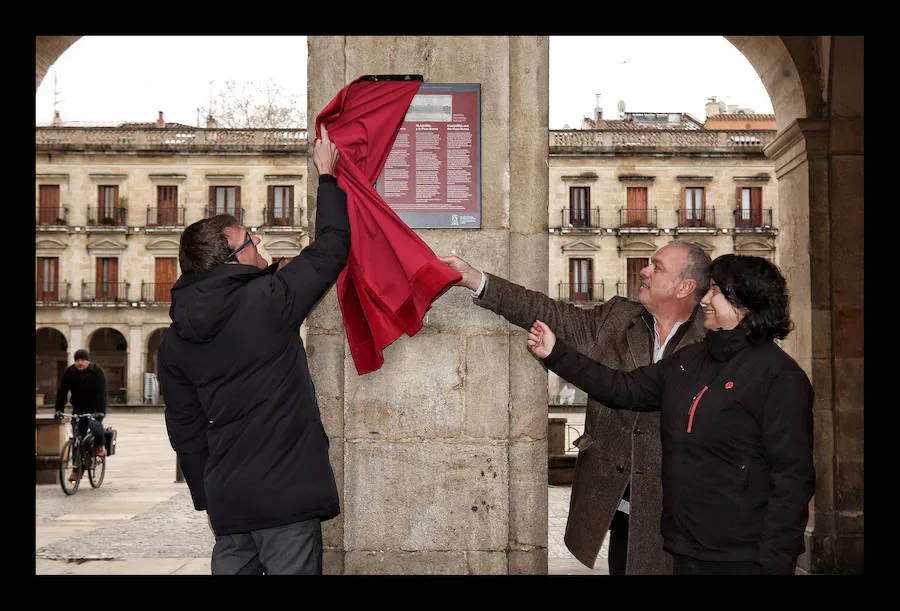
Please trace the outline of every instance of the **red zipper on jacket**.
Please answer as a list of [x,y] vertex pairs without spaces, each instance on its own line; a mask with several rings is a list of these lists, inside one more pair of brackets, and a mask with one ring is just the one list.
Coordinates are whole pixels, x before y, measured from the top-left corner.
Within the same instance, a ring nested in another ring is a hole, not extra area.
[[690,415],[688,424],[687,428],[687,432],[690,433],[691,432],[692,424],[693,419],[695,410],[699,401],[705,392],[708,388],[707,384],[695,397],[690,411]]

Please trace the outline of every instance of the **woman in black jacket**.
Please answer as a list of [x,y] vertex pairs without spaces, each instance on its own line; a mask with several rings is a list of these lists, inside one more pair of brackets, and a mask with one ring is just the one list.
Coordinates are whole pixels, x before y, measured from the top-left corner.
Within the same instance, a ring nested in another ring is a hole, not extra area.
[[566,346],[543,322],[535,321],[528,336],[528,348],[551,370],[610,407],[661,412],[663,508],[661,528],[665,549],[674,556],[675,574],[793,574],[797,556],[804,551],[804,532],[815,481],[812,448],[812,423],[813,389],[803,369],[772,340],[784,338],[791,330],[785,281],[776,266],[762,258],[729,254],[717,258],[711,265],[711,287],[701,301],[705,315],[706,339],[656,363],[627,373],[612,370]]

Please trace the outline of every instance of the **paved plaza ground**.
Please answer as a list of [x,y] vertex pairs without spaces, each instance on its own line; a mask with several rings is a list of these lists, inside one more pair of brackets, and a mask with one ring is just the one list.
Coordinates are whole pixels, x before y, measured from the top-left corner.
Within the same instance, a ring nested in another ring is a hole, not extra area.
[[[100,489],[91,488],[85,476],[76,494],[67,497],[57,484],[35,485],[35,572],[39,575],[79,574],[178,575],[210,575],[209,559],[214,540],[207,524],[205,513],[194,511],[186,484],[176,481],[176,459],[167,439],[163,413],[111,413],[104,422],[118,430],[116,454],[108,458],[106,476]],[[605,545],[593,571],[574,559],[562,543],[571,488],[567,486],[549,486],[548,554],[550,574],[607,574]]]

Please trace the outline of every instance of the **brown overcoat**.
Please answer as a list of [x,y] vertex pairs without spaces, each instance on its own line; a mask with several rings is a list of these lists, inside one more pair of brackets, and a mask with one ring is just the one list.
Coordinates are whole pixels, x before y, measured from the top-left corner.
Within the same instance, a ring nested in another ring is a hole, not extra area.
[[[574,442],[579,451],[575,466],[569,512],[564,540],[571,553],[586,566],[593,567],[617,507],[630,478],[631,482],[629,531],[626,574],[669,574],[673,572],[671,556],[662,549],[660,522],[662,500],[659,413],[611,409],[588,397],[584,434]],[[628,371],[651,363],[653,352],[653,318],[640,303],[617,296],[591,309],[583,309],[569,303],[560,302],[490,274],[486,274],[487,280],[483,294],[475,303],[499,314],[515,325],[528,330],[536,318],[546,323],[556,335],[586,355],[611,368]],[[705,332],[698,305],[688,322],[681,325],[666,347],[666,356],[685,346],[701,340]]]

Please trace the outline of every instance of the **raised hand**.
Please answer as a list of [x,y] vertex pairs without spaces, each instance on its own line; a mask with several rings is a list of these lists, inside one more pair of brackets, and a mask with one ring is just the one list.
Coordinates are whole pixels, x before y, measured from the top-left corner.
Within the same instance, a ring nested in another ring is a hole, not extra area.
[[446,257],[438,257],[438,259],[445,263],[454,271],[460,274],[462,279],[453,286],[463,286],[473,291],[477,290],[480,285],[482,277],[480,271],[474,268],[464,260],[457,256],[448,256]]
[[326,128],[322,124],[321,131],[321,137],[314,142],[314,153],[313,160],[319,174],[327,174],[334,175],[334,171],[340,154],[336,146],[330,139]]
[[529,330],[527,342],[528,349],[537,357],[542,359],[547,357],[552,352],[556,339],[555,335],[549,327],[541,321],[536,320]]

